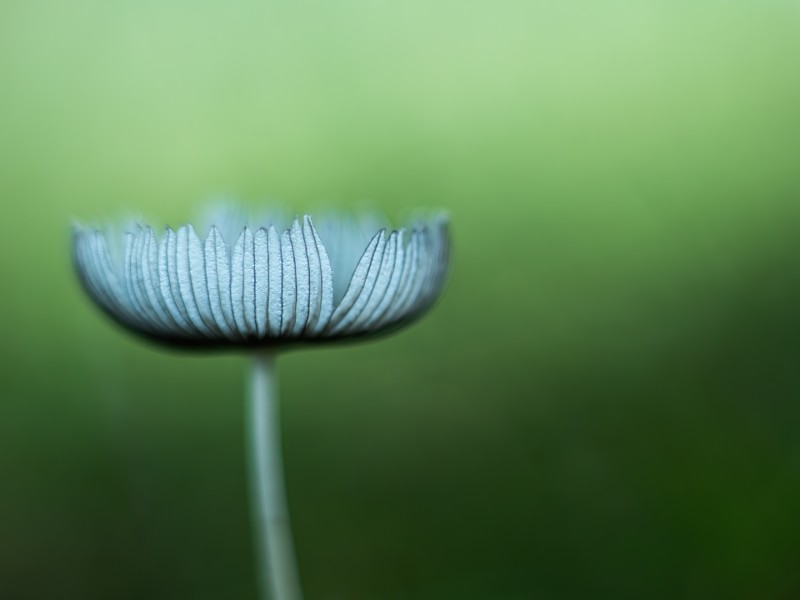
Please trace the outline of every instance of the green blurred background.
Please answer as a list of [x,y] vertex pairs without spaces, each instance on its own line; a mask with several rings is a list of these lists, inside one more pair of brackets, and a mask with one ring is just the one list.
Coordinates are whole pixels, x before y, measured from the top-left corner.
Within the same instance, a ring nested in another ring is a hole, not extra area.
[[258,206],[277,200],[298,211],[368,202],[394,215],[415,206],[443,206],[452,213],[456,257],[449,289],[430,316],[398,335],[372,343],[288,354],[280,360],[288,491],[303,581],[308,599],[567,598],[800,598],[800,164],[800,4],[793,0],[411,1],[357,0],[278,2],[1,0],[0,7],[0,282],[0,597],[12,599],[250,599],[256,595],[247,503],[242,400],[246,356],[175,354],[146,345],[107,322],[81,294],[70,267],[69,228],[72,220],[144,214],[154,223],[184,223],[204,201],[224,194]]

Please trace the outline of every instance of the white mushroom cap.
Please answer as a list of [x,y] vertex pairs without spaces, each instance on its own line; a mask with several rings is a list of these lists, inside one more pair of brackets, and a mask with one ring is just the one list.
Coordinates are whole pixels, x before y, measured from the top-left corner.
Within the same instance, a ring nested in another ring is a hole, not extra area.
[[276,345],[291,342],[312,342],[375,334],[390,330],[423,314],[441,294],[448,271],[450,253],[447,218],[440,216],[415,223],[411,227],[390,232],[379,228],[371,218],[331,217],[322,220],[319,232],[308,215],[295,219],[283,232],[272,221],[257,228],[245,227],[237,234],[223,218],[211,226],[205,239],[200,238],[191,224],[156,235],[150,226],[137,225],[117,237],[94,227],[76,226],[73,234],[75,267],[88,294],[110,316],[123,325],[156,340],[174,344],[222,346]]

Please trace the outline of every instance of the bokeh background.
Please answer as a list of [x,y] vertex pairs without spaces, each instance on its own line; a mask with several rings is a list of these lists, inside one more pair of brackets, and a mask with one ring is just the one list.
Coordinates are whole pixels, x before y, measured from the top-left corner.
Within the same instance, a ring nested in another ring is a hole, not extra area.
[[179,224],[195,216],[198,204],[223,195],[258,206],[278,201],[296,211],[368,204],[395,215],[416,206],[445,207],[452,215],[456,257],[449,289],[431,315],[411,329],[374,343],[287,354],[280,361],[288,492],[305,592],[310,599],[569,598],[800,598],[800,6],[796,0],[273,1],[269,2],[1,0],[0,16],[0,597],[12,599],[250,599],[256,595],[245,476],[242,397],[247,358],[235,355],[183,355],[147,346],[111,324],[85,300],[70,269],[69,228],[73,220],[144,214],[156,223]]

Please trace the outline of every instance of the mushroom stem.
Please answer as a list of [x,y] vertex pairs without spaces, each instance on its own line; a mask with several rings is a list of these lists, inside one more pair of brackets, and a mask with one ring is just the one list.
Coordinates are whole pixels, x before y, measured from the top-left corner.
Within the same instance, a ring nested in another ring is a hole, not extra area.
[[258,352],[254,357],[248,395],[249,464],[254,528],[256,539],[257,571],[263,600],[300,600],[302,596],[296,565],[284,486],[284,478],[281,448],[275,355],[267,352]]

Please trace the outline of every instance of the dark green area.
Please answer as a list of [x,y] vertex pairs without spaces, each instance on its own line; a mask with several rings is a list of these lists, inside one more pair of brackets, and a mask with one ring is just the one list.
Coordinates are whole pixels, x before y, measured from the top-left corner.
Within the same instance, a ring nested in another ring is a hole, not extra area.
[[253,599],[255,595],[245,476],[242,401],[246,357],[171,353],[147,346],[108,323],[82,296],[70,268],[68,231],[72,219],[144,214],[153,223],[191,220],[199,203],[224,194],[258,205],[278,198],[296,211],[369,202],[395,216],[415,206],[442,206],[452,212],[456,259],[450,287],[431,315],[403,333],[368,344],[286,354],[280,361],[288,489],[304,586],[309,599],[702,598],[790,599],[800,596],[800,59],[800,8],[790,0],[553,1],[115,2],[4,1],[0,6],[0,310],[0,597],[12,599]]

